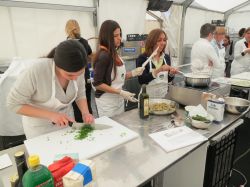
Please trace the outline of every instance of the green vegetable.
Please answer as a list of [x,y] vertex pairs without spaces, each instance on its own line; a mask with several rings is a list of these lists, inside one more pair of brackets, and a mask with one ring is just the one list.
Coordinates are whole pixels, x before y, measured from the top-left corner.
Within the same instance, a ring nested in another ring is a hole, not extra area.
[[77,140],[81,140],[87,138],[94,129],[94,128],[93,126],[88,124],[89,125],[85,125],[82,127],[81,128],[77,133],[74,138]]
[[193,116],[192,119],[199,121],[206,122],[204,123],[208,123],[211,121],[206,118],[202,116],[198,115],[195,116]]

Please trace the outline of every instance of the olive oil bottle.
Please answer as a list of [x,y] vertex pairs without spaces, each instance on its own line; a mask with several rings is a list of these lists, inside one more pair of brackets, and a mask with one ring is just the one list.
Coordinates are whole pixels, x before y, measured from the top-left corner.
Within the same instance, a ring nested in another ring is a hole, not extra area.
[[142,85],[142,92],[139,97],[139,106],[140,118],[144,119],[149,117],[149,96],[146,92],[146,85]]

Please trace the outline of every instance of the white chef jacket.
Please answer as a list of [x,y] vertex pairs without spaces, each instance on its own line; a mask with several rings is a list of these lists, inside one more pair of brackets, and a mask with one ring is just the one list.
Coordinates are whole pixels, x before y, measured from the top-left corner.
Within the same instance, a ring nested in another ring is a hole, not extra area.
[[[207,73],[211,75],[213,77],[211,78],[222,77],[224,76],[225,63],[222,62],[217,55],[214,48],[208,40],[204,38],[200,38],[197,42],[195,42],[192,48],[191,53],[191,68],[192,72],[196,72]],[[209,61],[212,61],[213,64],[212,69],[209,65]]]
[[250,72],[250,54],[248,53],[243,56],[242,55],[243,50],[247,48],[246,44],[245,46],[246,39],[244,38],[236,42],[234,50],[234,61],[232,62],[231,71],[231,75],[240,74],[238,73],[246,72]]

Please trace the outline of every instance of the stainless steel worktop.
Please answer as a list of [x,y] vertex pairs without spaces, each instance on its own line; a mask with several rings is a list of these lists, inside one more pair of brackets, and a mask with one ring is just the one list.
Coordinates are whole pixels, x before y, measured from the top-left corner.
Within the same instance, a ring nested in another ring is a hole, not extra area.
[[[97,174],[97,179],[98,187],[111,187],[115,186],[124,187],[131,187],[140,185],[149,180],[163,171],[166,170],[180,160],[184,158],[204,144],[204,142],[177,150],[169,153],[166,152],[148,136],[156,127],[162,123],[170,120],[170,116],[150,116],[150,118],[146,120],[141,120],[139,117],[138,110],[134,109],[117,116],[113,117],[114,120],[126,126],[139,134],[140,137],[127,143],[111,149],[103,153],[92,158],[96,164]],[[224,121],[218,125],[212,124],[209,129],[209,133],[205,135],[209,138],[211,138],[218,133],[222,131],[240,118],[242,116],[236,115],[232,115],[225,113]],[[0,186],[10,186],[8,179],[16,170],[15,165],[6,169],[0,170]],[[13,155],[17,150],[24,149],[23,145],[5,150],[0,152],[0,156],[4,153],[8,153],[14,163]],[[178,109],[178,114],[183,115],[185,111],[182,109]]]

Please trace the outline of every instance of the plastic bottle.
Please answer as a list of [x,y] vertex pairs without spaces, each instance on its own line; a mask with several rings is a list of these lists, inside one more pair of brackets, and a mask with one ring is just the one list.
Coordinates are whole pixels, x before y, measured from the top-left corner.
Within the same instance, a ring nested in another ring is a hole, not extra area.
[[24,174],[28,169],[26,161],[26,159],[25,155],[23,151],[20,151],[16,152],[14,156],[15,158],[16,165],[18,173],[18,178],[17,182],[15,186],[18,187],[22,187],[22,179]]
[[28,158],[29,167],[30,167],[23,177],[22,183],[24,187],[38,187],[36,186],[43,187],[53,187],[54,185],[53,178],[51,173],[48,169],[48,168],[40,164],[40,160],[38,155],[33,155]]
[[149,96],[146,92],[146,86],[144,85],[142,85],[142,92],[139,97],[139,104],[140,118],[144,119],[149,117]]

